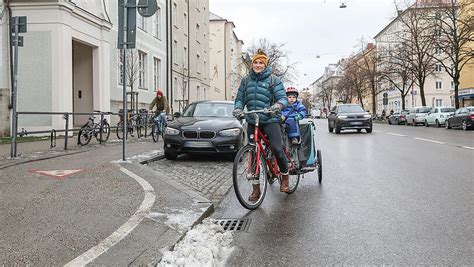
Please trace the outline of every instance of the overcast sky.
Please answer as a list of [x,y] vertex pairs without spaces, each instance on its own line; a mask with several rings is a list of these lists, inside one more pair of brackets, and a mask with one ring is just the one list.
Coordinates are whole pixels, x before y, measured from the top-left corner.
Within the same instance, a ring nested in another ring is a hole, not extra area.
[[[335,63],[341,58],[349,55],[360,48],[360,40],[363,36],[369,42],[378,33],[395,17],[395,8],[392,0],[349,0],[345,1],[333,0],[209,0],[210,6],[210,11],[234,23],[236,27],[234,30],[239,38],[244,41],[244,47],[264,37],[276,43],[286,43],[285,48],[289,53],[291,62],[298,62],[297,68],[299,76],[293,85],[300,89],[309,85],[322,75],[325,66],[331,63]],[[348,7],[344,9],[338,8],[343,1]]]

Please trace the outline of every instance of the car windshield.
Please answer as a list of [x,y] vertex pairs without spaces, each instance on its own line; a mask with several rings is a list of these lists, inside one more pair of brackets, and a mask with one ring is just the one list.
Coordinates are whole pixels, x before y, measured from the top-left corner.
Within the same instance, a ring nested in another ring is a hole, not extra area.
[[364,112],[364,111],[360,106],[356,105],[343,105],[338,107],[338,113],[355,113]]
[[455,108],[441,108],[441,112],[455,112]]
[[419,108],[418,111],[418,113],[427,113],[431,111],[431,108],[429,107],[422,107],[424,108]]
[[474,108],[468,108],[469,112],[474,112]]
[[183,116],[186,117],[232,117],[232,113],[234,106],[232,103],[226,103],[204,102],[198,103],[193,103],[183,112]]

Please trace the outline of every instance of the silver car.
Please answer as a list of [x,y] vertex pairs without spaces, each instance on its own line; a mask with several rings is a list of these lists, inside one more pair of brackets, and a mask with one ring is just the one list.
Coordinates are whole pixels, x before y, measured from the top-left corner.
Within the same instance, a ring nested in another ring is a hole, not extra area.
[[415,126],[418,124],[424,124],[426,115],[427,115],[429,111],[430,113],[431,107],[421,106],[419,107],[414,107],[409,109],[409,112],[406,117],[406,125],[411,125]]

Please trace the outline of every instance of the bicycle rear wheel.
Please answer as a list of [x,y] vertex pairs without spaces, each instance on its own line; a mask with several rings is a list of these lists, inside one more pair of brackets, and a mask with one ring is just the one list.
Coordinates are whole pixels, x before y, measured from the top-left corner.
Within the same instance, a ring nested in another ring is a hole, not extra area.
[[102,137],[101,142],[105,142],[109,139],[110,133],[110,126],[108,122],[104,122],[103,124],[102,131]]
[[119,121],[121,122],[118,122],[117,127],[117,133],[116,131],[117,138],[121,140],[123,137],[123,121]]
[[93,129],[87,124],[87,125],[82,126],[81,129],[78,134],[78,143],[81,145],[87,145],[90,141],[92,138],[92,133]]
[[[248,145],[239,150],[234,160],[233,167],[233,182],[234,190],[238,199],[242,206],[250,210],[256,209],[260,206],[264,199],[267,189],[266,166],[263,155],[260,155],[259,173],[255,173],[257,163],[256,160],[256,146]],[[261,193],[259,198],[254,202],[250,201],[248,197],[252,194],[254,184],[259,184]]]
[[299,168],[299,162],[298,147],[294,145],[290,146],[290,147],[288,152],[291,160],[291,162],[289,162],[289,189],[287,193],[291,194],[295,192],[299,184],[301,173],[300,175]]

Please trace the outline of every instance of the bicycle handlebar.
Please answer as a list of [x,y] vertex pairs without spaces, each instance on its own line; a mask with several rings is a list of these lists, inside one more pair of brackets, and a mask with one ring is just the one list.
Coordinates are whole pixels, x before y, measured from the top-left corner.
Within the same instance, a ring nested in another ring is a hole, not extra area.
[[269,114],[270,113],[275,113],[273,112],[268,109],[259,109],[261,110],[256,110],[243,112],[243,114],[248,114],[263,113]]

